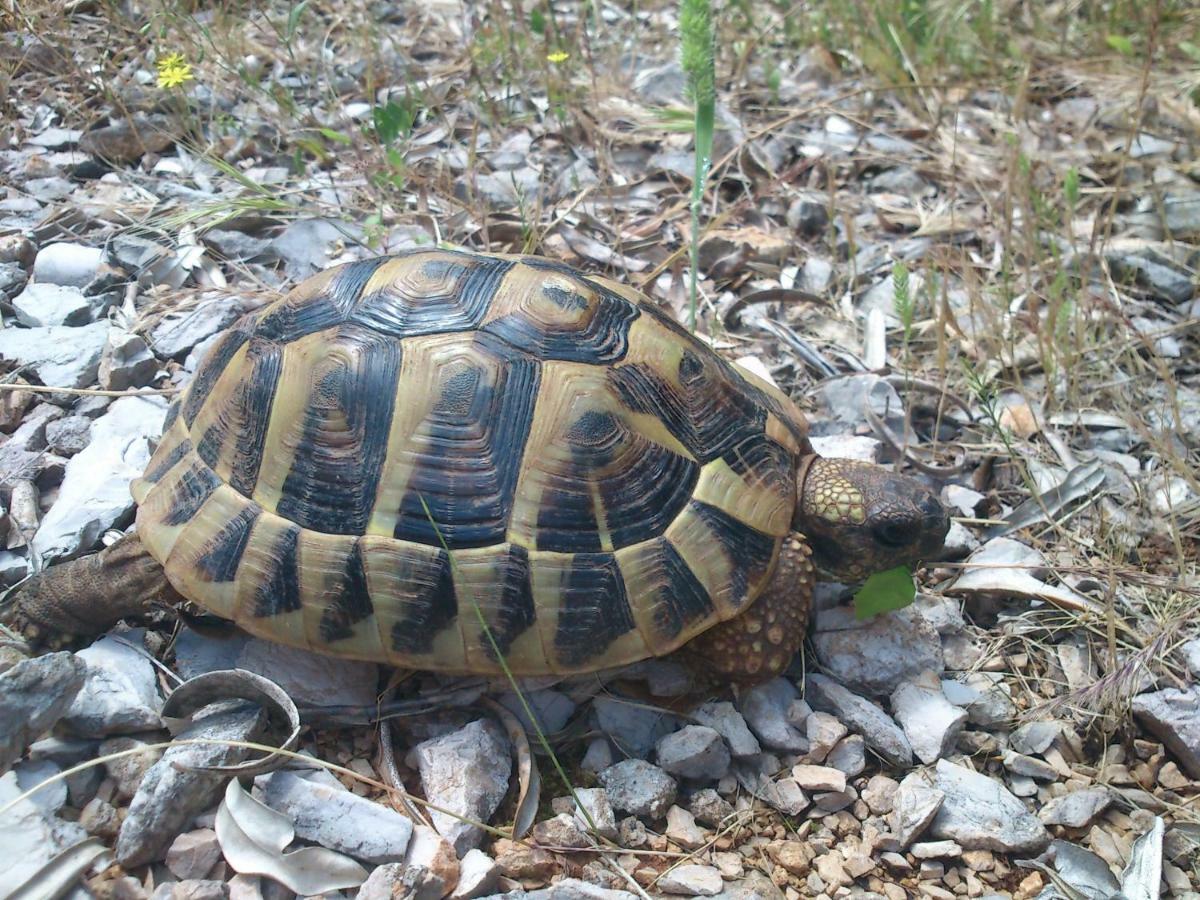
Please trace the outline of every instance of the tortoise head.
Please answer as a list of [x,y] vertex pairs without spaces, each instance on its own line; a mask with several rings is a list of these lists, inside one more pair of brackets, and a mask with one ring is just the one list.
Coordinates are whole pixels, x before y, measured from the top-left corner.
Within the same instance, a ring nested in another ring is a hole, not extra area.
[[845,580],[861,579],[873,573],[934,556],[942,547],[950,525],[948,514],[934,493],[918,480],[863,462],[814,456],[806,458],[800,466],[800,485],[794,527],[808,538],[819,568]]

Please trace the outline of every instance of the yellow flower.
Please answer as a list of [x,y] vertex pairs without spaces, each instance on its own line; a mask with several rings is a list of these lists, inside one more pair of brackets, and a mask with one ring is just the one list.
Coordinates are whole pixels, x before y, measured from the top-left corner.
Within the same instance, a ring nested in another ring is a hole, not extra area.
[[190,65],[184,59],[182,53],[171,53],[156,60],[156,67],[158,71],[157,86],[161,89],[166,89],[177,87],[194,78]]
[[546,58],[549,62],[558,64],[566,61],[569,57],[569,53],[560,50],[548,54]]

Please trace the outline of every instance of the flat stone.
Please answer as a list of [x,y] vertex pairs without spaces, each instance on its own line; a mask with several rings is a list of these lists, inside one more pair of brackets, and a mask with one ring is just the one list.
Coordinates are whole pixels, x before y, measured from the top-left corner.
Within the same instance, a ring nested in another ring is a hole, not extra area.
[[1193,685],[1185,690],[1173,688],[1137,695],[1132,702],[1132,711],[1139,722],[1163,742],[1176,759],[1177,763],[1194,778],[1200,779],[1200,685]]
[[88,837],[85,829],[80,824],[59,820],[30,799],[18,799],[22,793],[16,774],[10,772],[0,777],[0,807],[7,807],[0,817],[0,884],[4,885],[6,894],[27,880],[62,851]]
[[499,876],[499,868],[495,860],[479,849],[473,848],[466,853],[460,863],[460,875],[457,884],[450,895],[451,900],[471,900],[489,893],[495,886]]
[[68,462],[58,497],[42,521],[32,541],[33,549],[46,560],[72,558],[95,548],[104,532],[129,519],[135,509],[129,485],[143,473],[152,454],[152,443],[161,433],[167,405],[161,397],[121,397],[93,424],[91,442]]
[[28,760],[18,763],[13,770],[16,774],[19,788],[23,791],[36,790],[29,798],[49,815],[55,813],[67,803],[68,790],[66,781],[58,778],[62,771],[59,765],[49,760]]
[[591,841],[577,820],[571,814],[561,813],[553,817],[536,823],[530,831],[530,837],[535,844],[543,848],[566,849],[585,849],[591,847]]
[[597,696],[592,704],[599,728],[623,754],[636,757],[647,757],[661,738],[675,730],[679,721],[668,713],[649,708],[645,705],[627,701],[611,696]]
[[71,415],[48,423],[46,427],[46,437],[48,448],[53,452],[65,457],[72,456],[85,448],[90,443],[92,420],[83,416]]
[[1189,268],[1148,246],[1132,247],[1115,247],[1106,252],[1105,257],[1112,266],[1115,275],[1122,280],[1131,280],[1145,288],[1155,297],[1176,304],[1183,304],[1196,294],[1196,285]]
[[750,869],[741,880],[732,882],[726,885],[720,894],[714,895],[722,900],[785,900],[785,895],[766,875],[756,869]]
[[730,754],[723,738],[716,730],[704,725],[689,725],[660,739],[656,749],[656,758],[659,766],[673,776],[708,781],[717,781],[729,770]]
[[668,658],[651,658],[643,661],[636,666],[637,676],[644,680],[647,688],[653,697],[676,697],[686,695],[693,687],[694,677],[692,671],[676,660]]
[[165,358],[178,359],[186,355],[194,346],[210,336],[225,330],[242,315],[242,307],[226,298],[204,301],[187,310],[171,312],[164,316],[150,332],[151,345],[157,354]]
[[94,738],[156,729],[163,725],[159,716],[163,701],[158,690],[157,675],[153,662],[147,653],[131,645],[139,632],[131,632],[129,637],[105,636],[75,655],[86,665],[85,681],[63,719],[65,725],[77,735]]
[[698,826],[692,813],[678,806],[672,805],[667,813],[667,826],[665,832],[666,838],[685,850],[693,850],[701,847],[707,842],[707,836],[704,830]]
[[[524,699],[532,711],[543,734],[554,735],[566,727],[576,709],[576,703],[565,694],[559,691],[548,689],[524,691]],[[520,697],[513,691],[508,691],[498,697],[498,701],[512,712],[522,723],[531,736],[536,734],[536,728],[528,715]]]
[[11,327],[0,330],[0,361],[15,367],[23,367],[43,385],[55,387],[82,388],[91,386],[95,381],[103,348],[109,327],[106,322],[96,322],[78,327],[54,326],[39,328],[23,328]]
[[819,710],[805,717],[805,729],[807,741],[809,746],[808,759],[814,762],[823,762],[842,739],[847,735],[848,729],[836,716]]
[[1062,733],[1062,723],[1051,720],[1039,720],[1025,723],[1013,730],[1009,736],[1009,747],[1017,753],[1029,755],[1039,755],[1048,749],[1056,738]]
[[296,835],[302,839],[348,855],[367,863],[380,864],[403,861],[414,829],[411,820],[391,809],[341,788],[303,778],[293,772],[281,770],[256,779],[255,786],[263,803],[285,815],[295,823]]
[[20,661],[0,675],[0,771],[5,771],[23,754],[27,746],[38,736],[49,730],[68,710],[86,678],[86,665],[68,652],[57,652]]
[[689,809],[697,821],[712,828],[722,828],[726,823],[726,819],[734,814],[734,807],[710,787],[693,793],[689,803]]
[[101,388],[119,391],[149,385],[158,371],[158,361],[141,336],[124,331],[118,328],[111,328],[107,336],[97,375]]
[[935,784],[945,795],[945,800],[931,826],[934,837],[955,840],[965,849],[986,849],[1001,852],[1039,853],[1049,842],[1050,837],[1043,824],[998,781],[943,759],[938,761],[935,772]]
[[[345,243],[353,234],[348,224],[334,219],[310,218],[296,220],[272,240],[270,252],[284,260],[288,276],[297,282],[319,271],[328,268],[333,262],[331,251]],[[481,189],[484,176],[480,175]],[[511,178],[508,185],[511,192]]]
[[912,844],[909,850],[915,858],[920,860],[931,859],[960,857],[963,851],[961,846],[952,840],[920,842]]
[[14,585],[26,577],[29,570],[29,564],[26,558],[11,551],[0,550],[0,586],[8,587]]
[[939,634],[919,613],[910,607],[859,621],[849,607],[838,607],[817,612],[812,639],[818,658],[829,676],[853,690],[872,696],[887,696],[901,683],[929,669],[939,674],[945,667]]
[[898,782],[885,775],[877,774],[870,777],[862,792],[862,799],[866,802],[871,813],[878,815],[885,815],[891,812],[893,808],[894,798],[899,786]]
[[761,746],[749,729],[744,718],[731,703],[721,701],[703,704],[692,711],[691,717],[701,724],[710,727],[722,735],[728,744],[733,757],[740,758],[752,757],[761,752]]
[[76,145],[82,133],[80,129],[71,129],[55,127],[45,129],[37,134],[26,139],[27,143],[50,150],[63,150]]
[[96,276],[103,262],[103,252],[100,248],[66,242],[56,242],[45,245],[38,251],[33,267],[33,275],[37,282],[55,285],[82,288],[89,284]]
[[151,900],[230,900],[230,888],[228,884],[221,880],[189,879],[183,881],[160,884],[151,895]]
[[575,807],[575,801],[570,797],[566,798],[575,817],[582,827],[594,828],[597,834],[608,839],[616,839],[617,829],[615,814],[606,792],[603,788],[575,788],[573,797],[578,800],[580,809]]
[[936,675],[919,681],[906,681],[897,686],[891,697],[893,714],[901,725],[913,750],[923,763],[930,764],[950,752],[967,719],[967,712],[949,702],[943,693]]
[[[133,797],[146,774],[161,757],[161,751],[148,749],[141,752],[132,753],[107,760],[104,765],[105,771],[115,784],[118,798],[128,799]],[[101,742],[98,749],[98,755],[103,757],[147,747],[150,742],[133,737],[115,737]]]
[[613,753],[611,745],[607,737],[598,737],[591,740],[580,764],[582,770],[588,772],[596,774],[613,764]]
[[0,299],[10,299],[20,293],[28,282],[28,275],[18,264],[10,262],[0,262]]
[[840,740],[824,760],[827,765],[839,770],[849,777],[857,776],[865,770],[866,765],[865,742],[862,736],[857,734],[851,734]]
[[177,735],[178,740],[204,740],[193,744],[175,743],[146,772],[130,804],[116,843],[117,860],[127,869],[160,859],[176,836],[199,813],[217,804],[226,780],[198,768],[234,764],[246,758],[252,752],[223,742],[232,741],[253,741],[260,737],[267,719],[260,709],[239,704],[236,708],[212,707],[215,711],[197,720]]
[[656,886],[662,893],[692,896],[714,896],[722,892],[724,884],[719,871],[715,867],[704,865],[686,864],[670,869],[659,879]]
[[[378,683],[378,667],[375,663],[323,656],[301,648],[288,647],[274,642],[253,638],[245,643],[237,657],[236,667],[268,677],[277,684],[299,705],[310,708],[335,707],[354,709],[374,706]],[[367,717],[365,713],[362,720],[364,725]]]
[[493,897],[508,900],[637,900],[637,895],[625,891],[601,887],[579,879],[571,878],[563,878],[546,888],[532,891],[514,891]]
[[28,284],[23,291],[12,300],[17,322],[27,327],[34,328],[50,326],[77,326],[92,322],[94,318],[93,298],[86,297],[79,287],[37,282]]
[[452,886],[458,883],[461,869],[458,856],[450,843],[433,829],[423,824],[418,824],[414,826],[405,861],[407,868],[421,870],[425,873],[417,890],[412,891],[412,900],[440,900]]
[[1032,757],[1010,751],[1005,753],[1002,761],[1005,768],[1017,775],[1021,775],[1043,781],[1057,781],[1061,774],[1050,764]]
[[1038,813],[1040,820],[1047,825],[1058,825],[1074,828],[1081,828],[1089,826],[1112,804],[1113,796],[1109,790],[1103,787],[1095,787],[1076,791],[1051,799]]
[[201,365],[214,345],[219,341],[222,333],[218,332],[197,343],[187,355],[184,361],[184,370],[190,375],[194,375]]
[[899,843],[899,849],[905,849],[924,833],[939,811],[944,800],[944,793],[940,790],[929,786],[917,778],[910,776],[899,785],[892,796],[889,826],[893,835]]
[[845,773],[837,769],[825,766],[799,764],[792,767],[792,776],[803,789],[811,791],[823,791],[840,792],[845,790],[847,782]]
[[616,811],[657,820],[663,818],[675,800],[677,791],[676,783],[663,769],[638,759],[628,759],[613,765],[599,774],[599,781],[606,790],[610,802]]
[[[507,793],[512,762],[508,742],[492,720],[477,720],[451,733],[418,744],[415,750],[425,796],[431,803],[471,820],[487,822]],[[480,827],[432,809],[430,815],[436,829],[448,839],[460,856],[480,842],[484,833]]]
[[912,765],[912,749],[902,729],[879,706],[849,690],[826,676],[811,672],[806,679],[807,698],[814,707],[831,713],[848,726],[862,735],[867,746],[888,762],[906,769]]
[[214,829],[204,828],[180,834],[171,844],[165,858],[167,868],[180,880],[204,878],[222,858],[222,852]]
[[401,863],[388,863],[375,868],[358,890],[354,900],[393,900],[393,898],[406,898],[406,900],[438,900],[447,886],[422,867],[408,865]]
[[762,744],[772,749],[795,753],[805,752],[810,748],[804,735],[787,722],[789,707],[799,696],[795,687],[784,678],[778,677],[767,682],[755,686],[743,692],[740,699],[741,711],[747,723]]
[[1008,685],[1004,683],[999,673],[977,672],[965,676],[965,680],[942,680],[943,693],[952,704],[966,708],[969,723],[988,729],[1000,727],[1010,723],[1017,713],[1016,707],[1011,699]]
[[1180,644],[1179,651],[1190,674],[1196,679],[1200,679],[1200,638],[1196,638]]

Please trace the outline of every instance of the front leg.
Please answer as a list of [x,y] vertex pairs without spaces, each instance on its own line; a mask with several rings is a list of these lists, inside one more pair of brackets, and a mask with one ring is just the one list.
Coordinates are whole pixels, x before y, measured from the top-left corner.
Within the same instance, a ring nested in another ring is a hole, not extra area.
[[693,639],[679,651],[697,671],[745,684],[767,681],[782,673],[788,666],[802,645],[807,628],[815,581],[815,568],[811,559],[811,551],[803,535],[794,532],[785,539],[772,579],[754,603],[737,617],[717,625]]

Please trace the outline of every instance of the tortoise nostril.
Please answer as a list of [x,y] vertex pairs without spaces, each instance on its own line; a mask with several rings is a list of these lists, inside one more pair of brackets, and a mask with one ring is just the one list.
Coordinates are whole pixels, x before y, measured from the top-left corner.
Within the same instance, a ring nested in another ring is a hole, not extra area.
[[894,549],[907,547],[912,543],[917,534],[917,529],[910,523],[893,521],[883,523],[874,527],[872,532],[876,540],[883,546]]
[[946,509],[936,496],[929,494],[924,498],[920,504],[920,509],[924,517],[928,520],[936,520],[946,517]]

